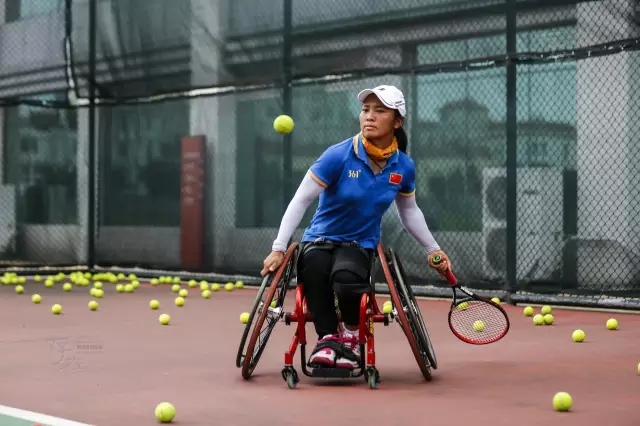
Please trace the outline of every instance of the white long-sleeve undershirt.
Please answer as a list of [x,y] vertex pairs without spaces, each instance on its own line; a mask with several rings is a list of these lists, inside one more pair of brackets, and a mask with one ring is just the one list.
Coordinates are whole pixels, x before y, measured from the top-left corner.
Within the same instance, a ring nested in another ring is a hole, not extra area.
[[[283,216],[277,237],[272,246],[273,251],[286,252],[288,242],[301,221],[307,209],[325,188],[318,183],[307,173],[303,179]],[[407,196],[398,194],[395,199],[398,216],[405,229],[429,254],[441,249],[429,229],[423,214],[416,202],[415,195]]]

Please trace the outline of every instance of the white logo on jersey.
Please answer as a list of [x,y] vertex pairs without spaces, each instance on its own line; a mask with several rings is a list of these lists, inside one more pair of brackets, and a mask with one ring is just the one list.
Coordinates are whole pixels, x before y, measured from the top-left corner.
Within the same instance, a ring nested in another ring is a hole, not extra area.
[[349,178],[359,178],[359,173],[360,175],[361,170],[349,170],[348,173]]

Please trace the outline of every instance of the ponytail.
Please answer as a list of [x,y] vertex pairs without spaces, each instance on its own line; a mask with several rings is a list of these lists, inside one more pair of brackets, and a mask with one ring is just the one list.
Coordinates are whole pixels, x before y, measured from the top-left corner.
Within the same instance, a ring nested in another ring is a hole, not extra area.
[[408,146],[408,138],[405,130],[401,127],[394,129],[394,135],[397,141],[398,145],[398,149],[402,152],[406,154]]

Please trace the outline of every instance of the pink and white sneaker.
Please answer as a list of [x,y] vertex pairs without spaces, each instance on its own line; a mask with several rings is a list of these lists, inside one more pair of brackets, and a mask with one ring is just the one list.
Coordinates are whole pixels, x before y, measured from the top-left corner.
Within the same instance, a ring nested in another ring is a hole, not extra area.
[[336,352],[341,349],[342,344],[342,340],[339,335],[327,335],[318,341],[316,346],[310,356],[307,364],[312,368],[321,367],[330,368],[335,367],[336,357]]
[[361,355],[358,337],[350,334],[343,334],[342,338],[341,338],[344,349],[342,355],[336,360],[335,365],[338,368],[343,368],[352,370],[358,368],[359,368],[359,362]]

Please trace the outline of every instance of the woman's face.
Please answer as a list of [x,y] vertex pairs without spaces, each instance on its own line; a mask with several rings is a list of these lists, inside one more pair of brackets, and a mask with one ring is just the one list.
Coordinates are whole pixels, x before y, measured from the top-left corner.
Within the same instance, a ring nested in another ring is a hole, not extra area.
[[392,135],[395,129],[401,127],[403,121],[399,118],[396,118],[395,110],[388,108],[379,100],[375,94],[371,94],[364,100],[359,118],[360,124],[360,129],[364,137],[371,140],[383,139]]

